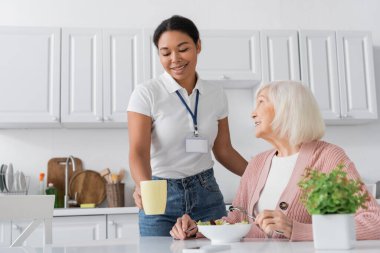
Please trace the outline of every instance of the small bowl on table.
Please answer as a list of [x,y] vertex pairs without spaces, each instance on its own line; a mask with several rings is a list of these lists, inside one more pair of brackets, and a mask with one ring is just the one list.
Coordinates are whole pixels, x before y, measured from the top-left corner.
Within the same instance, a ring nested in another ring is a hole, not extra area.
[[198,231],[202,233],[206,238],[210,239],[212,244],[218,244],[225,243],[238,242],[250,231],[251,227],[252,224],[238,223],[234,224],[212,225],[198,225]]

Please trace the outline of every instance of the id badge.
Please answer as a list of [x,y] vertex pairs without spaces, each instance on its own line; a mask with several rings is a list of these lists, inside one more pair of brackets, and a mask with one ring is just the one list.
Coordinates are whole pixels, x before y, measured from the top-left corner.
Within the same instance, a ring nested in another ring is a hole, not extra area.
[[186,152],[193,153],[208,153],[208,140],[206,139],[205,138],[192,136],[193,137],[187,137],[186,140]]

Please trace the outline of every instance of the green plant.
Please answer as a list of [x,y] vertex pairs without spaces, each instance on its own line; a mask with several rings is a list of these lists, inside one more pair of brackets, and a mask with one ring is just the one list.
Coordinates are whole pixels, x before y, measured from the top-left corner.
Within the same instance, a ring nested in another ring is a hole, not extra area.
[[355,213],[358,208],[361,207],[366,209],[365,203],[369,197],[367,191],[364,190],[363,183],[359,180],[348,179],[346,171],[343,171],[344,165],[339,163],[330,173],[324,173],[317,170],[316,169],[306,168],[306,172],[303,179],[297,184],[302,190],[301,200],[310,214],[334,214]]

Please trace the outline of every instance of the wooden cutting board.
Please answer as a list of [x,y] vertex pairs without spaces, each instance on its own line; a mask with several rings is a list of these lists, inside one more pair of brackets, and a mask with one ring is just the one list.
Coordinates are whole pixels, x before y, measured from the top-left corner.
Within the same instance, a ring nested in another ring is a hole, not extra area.
[[[63,207],[64,192],[65,182],[65,170],[67,157],[63,157],[59,158],[53,158],[48,161],[47,178],[46,184],[47,183],[53,183],[56,188],[57,188],[58,194],[58,202],[62,205],[58,207]],[[77,173],[83,171],[82,165],[82,161],[78,158],[74,158],[76,169],[75,173]],[[72,177],[74,173],[72,170],[72,165],[70,161],[69,166],[69,182]]]
[[70,181],[69,190],[69,195],[71,199],[75,199],[75,193],[77,193],[77,200],[78,204],[93,203],[97,205],[101,204],[104,200],[106,196],[106,192],[105,181],[103,177],[98,172],[91,170],[85,170],[74,174]]

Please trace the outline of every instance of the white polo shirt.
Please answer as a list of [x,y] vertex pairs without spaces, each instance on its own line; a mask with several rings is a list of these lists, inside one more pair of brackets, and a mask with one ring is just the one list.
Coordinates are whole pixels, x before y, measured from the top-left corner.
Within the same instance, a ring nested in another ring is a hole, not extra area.
[[[143,114],[152,118],[151,164],[153,176],[178,179],[194,175],[210,168],[214,165],[211,155],[211,151],[218,131],[218,120],[222,119],[228,116],[228,106],[225,94],[221,87],[208,81],[200,80],[199,78],[191,95],[189,96],[184,88],[179,85],[167,72],[160,76],[136,87],[131,96],[127,110]],[[178,90],[194,114],[196,93],[195,89],[199,90],[198,117],[197,115],[199,135],[203,138],[208,139],[209,147],[209,153],[187,153],[185,150],[185,143],[186,137],[193,136],[194,129],[192,118],[185,106],[181,101],[176,92]]]

